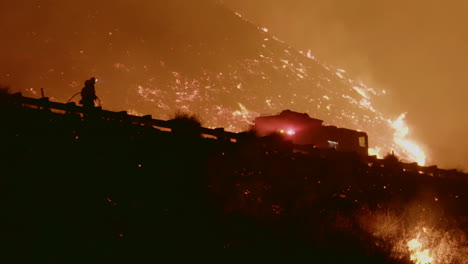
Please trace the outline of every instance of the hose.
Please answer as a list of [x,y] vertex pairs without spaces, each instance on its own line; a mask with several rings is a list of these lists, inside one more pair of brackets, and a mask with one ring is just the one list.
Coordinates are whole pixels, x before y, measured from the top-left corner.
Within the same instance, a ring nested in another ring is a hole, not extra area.
[[68,103],[77,95],[81,93],[79,92],[75,94],[66,102]]

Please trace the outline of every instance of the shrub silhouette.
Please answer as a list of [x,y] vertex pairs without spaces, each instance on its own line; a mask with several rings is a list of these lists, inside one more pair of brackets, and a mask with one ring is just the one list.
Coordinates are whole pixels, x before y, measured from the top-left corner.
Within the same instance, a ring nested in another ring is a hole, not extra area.
[[384,158],[385,161],[392,163],[398,163],[400,161],[398,157],[393,153],[388,153]]
[[197,115],[193,115],[179,111],[177,111],[174,118],[168,121],[172,129],[173,134],[177,136],[183,137],[194,138],[199,138],[201,131],[201,122]]

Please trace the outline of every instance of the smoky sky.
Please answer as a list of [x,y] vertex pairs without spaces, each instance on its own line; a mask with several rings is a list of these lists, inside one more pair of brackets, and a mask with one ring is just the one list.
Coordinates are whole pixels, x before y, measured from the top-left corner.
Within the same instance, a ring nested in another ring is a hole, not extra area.
[[[221,10],[210,0],[153,0],[82,1],[20,0],[0,2],[0,34],[2,38],[0,53],[0,84],[10,85],[17,90],[46,87],[46,95],[64,102],[79,89],[84,79],[96,74],[103,77],[98,86],[98,92],[108,107],[119,110],[126,106],[120,101],[136,102],[139,89],[153,89],[150,93],[166,100],[155,101],[160,109],[166,107],[168,112],[173,111],[169,102],[181,99],[174,94],[179,93],[190,99],[193,95],[182,88],[168,92],[164,81],[179,78],[173,72],[191,72],[203,67],[216,71],[232,72],[248,70],[242,66],[227,70],[234,61],[258,54],[264,37],[247,23],[242,23],[228,10]],[[468,1],[381,1],[361,0],[357,1],[335,0],[222,0],[224,4],[251,22],[268,28],[270,33],[297,50],[309,50],[320,61],[346,70],[352,78],[364,81],[369,86],[388,93],[375,102],[393,118],[406,111],[411,136],[427,150],[430,165],[436,164],[444,168],[468,168],[468,145],[465,137],[468,133],[467,108],[465,101],[468,94],[465,78],[468,40]],[[209,95],[218,93],[227,114],[237,107],[240,95],[246,97],[242,102],[248,109],[260,103],[271,91],[265,90],[245,91],[237,89],[237,80],[232,78],[228,97],[215,88]],[[205,111],[211,100],[190,109],[196,112]],[[287,91],[280,91],[281,82],[272,85],[283,98],[289,96]],[[249,79],[248,84],[256,83],[262,88],[263,80]],[[143,109],[143,114],[151,113],[151,105]],[[247,97],[258,99],[247,105]],[[284,102],[280,107],[289,107]],[[224,77],[216,76],[221,82]]]
[[310,49],[319,59],[348,70],[355,77],[366,82],[369,86],[384,89],[389,92],[385,99],[378,102],[387,110],[394,113],[407,112],[407,119],[410,124],[410,135],[429,151],[430,161],[443,167],[468,168],[468,145],[466,137],[468,133],[468,103],[468,84],[466,78],[468,55],[468,2],[460,0],[440,1],[385,1],[363,0],[356,1],[334,0],[223,0],[226,5],[240,13],[253,22],[269,28],[270,32],[300,50]]

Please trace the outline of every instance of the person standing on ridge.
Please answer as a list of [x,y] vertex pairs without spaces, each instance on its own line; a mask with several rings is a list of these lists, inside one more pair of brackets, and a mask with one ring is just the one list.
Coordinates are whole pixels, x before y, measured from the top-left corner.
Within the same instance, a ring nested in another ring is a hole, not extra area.
[[85,85],[82,89],[81,92],[81,96],[82,98],[79,103],[83,105],[83,107],[88,108],[92,108],[95,106],[94,103],[95,100],[98,99],[95,92],[95,88],[94,86],[97,80],[93,77],[85,81]]

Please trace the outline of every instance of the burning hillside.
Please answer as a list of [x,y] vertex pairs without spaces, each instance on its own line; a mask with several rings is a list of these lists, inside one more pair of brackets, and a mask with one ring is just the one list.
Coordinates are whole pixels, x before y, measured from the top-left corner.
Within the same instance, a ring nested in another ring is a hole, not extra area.
[[26,95],[37,95],[41,87],[46,89],[46,95],[58,101],[65,101],[82,88],[82,82],[91,75],[99,78],[97,92],[105,108],[115,110],[127,109],[137,114],[150,114],[159,118],[169,118],[178,110],[199,114],[205,126],[222,127],[232,131],[239,131],[247,129],[251,121],[260,114],[274,114],[286,109],[307,113],[313,117],[324,120],[329,124],[368,132],[373,151],[385,154],[393,150],[407,161],[417,161],[423,165],[426,157],[419,147],[405,138],[408,132],[403,115],[395,121],[381,113],[373,104],[373,98],[385,95],[385,91],[370,88],[348,76],[345,70],[326,65],[315,59],[311,52],[299,52],[268,33],[268,29],[255,26],[242,18],[242,16],[210,1],[162,0],[158,1],[102,1],[98,2],[82,1],[73,4],[48,1],[36,1],[33,6],[10,2],[1,4],[2,16],[8,26],[0,30],[2,34],[10,36],[14,40],[6,43],[3,50],[0,81],[22,91]]

